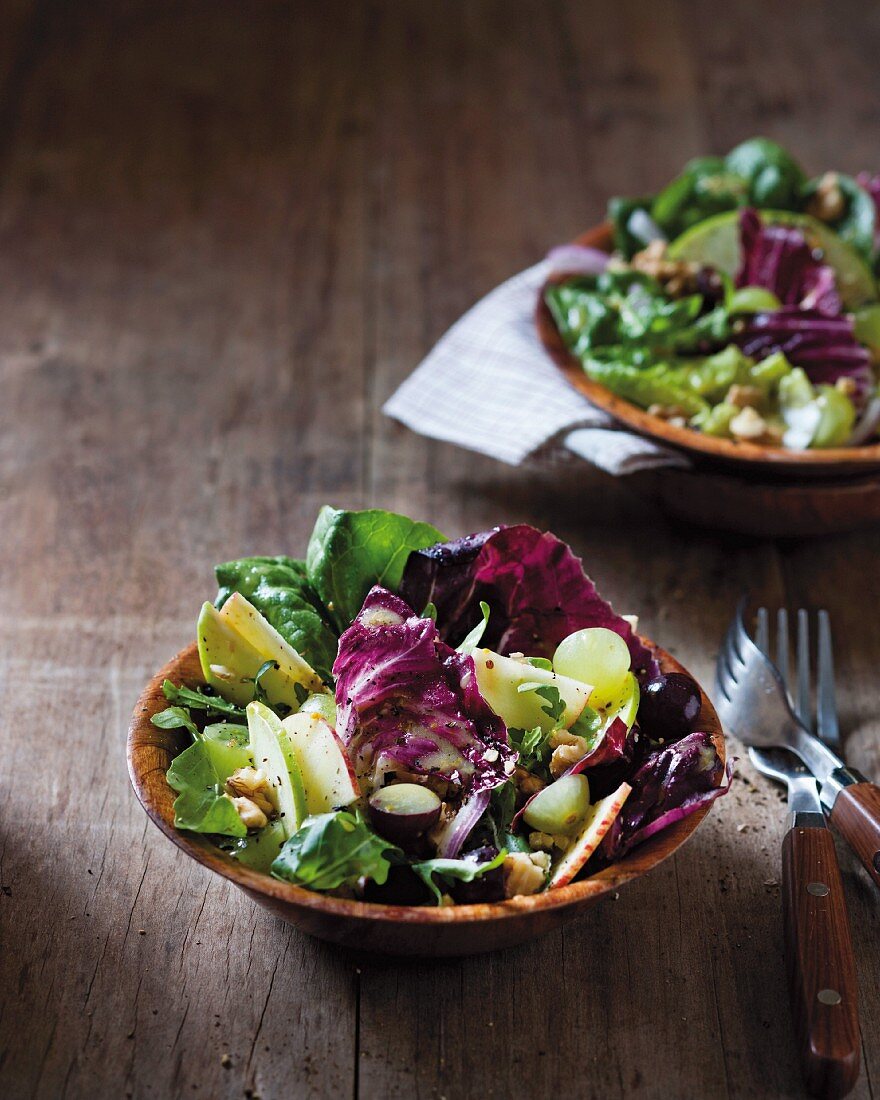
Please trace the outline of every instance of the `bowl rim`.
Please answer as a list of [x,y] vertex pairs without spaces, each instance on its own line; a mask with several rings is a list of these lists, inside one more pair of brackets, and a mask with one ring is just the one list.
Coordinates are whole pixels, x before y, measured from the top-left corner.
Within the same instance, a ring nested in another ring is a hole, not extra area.
[[[174,792],[164,776],[173,757],[186,745],[179,731],[159,729],[149,719],[167,704],[161,689],[164,679],[191,685],[202,682],[196,642],[190,644],[164,665],[145,686],[132,713],[127,736],[127,759],[130,779],[134,792],[152,822],[179,848],[203,866],[223,876],[259,900],[344,918],[354,918],[374,923],[441,925],[521,918],[524,914],[567,908],[608,894],[651,870],[678,849],[690,837],[714,805],[710,802],[658,833],[618,861],[594,875],[561,888],[498,902],[436,907],[395,905],[332,897],[275,879],[240,864],[202,835],[178,830],[173,823]],[[697,727],[709,732],[722,761],[726,762],[725,736],[713,705],[699,683],[702,705]],[[663,671],[687,672],[679,662],[645,638],[641,639],[655,654]]]
[[[856,447],[797,451],[712,437],[690,428],[674,426],[616,395],[605,386],[588,378],[581,365],[564,344],[545,300],[545,291],[575,273],[553,272],[543,283],[538,293],[535,311],[535,323],[541,343],[568,381],[595,405],[635,431],[685,451],[730,464],[771,467],[778,472],[828,474],[844,469],[851,473],[880,469],[880,443],[860,445]],[[608,252],[612,249],[612,228],[610,222],[603,222],[578,236],[572,243]]]

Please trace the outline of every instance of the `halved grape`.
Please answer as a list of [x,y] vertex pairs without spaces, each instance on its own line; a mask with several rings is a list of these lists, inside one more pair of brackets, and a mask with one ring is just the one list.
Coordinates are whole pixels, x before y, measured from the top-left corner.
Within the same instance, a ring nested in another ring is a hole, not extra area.
[[523,815],[526,823],[534,829],[551,835],[575,833],[586,816],[590,805],[589,781],[584,774],[563,776],[540,791],[528,805]]
[[591,685],[594,689],[589,701],[590,705],[596,709],[604,709],[620,693],[631,664],[629,649],[621,636],[612,630],[600,626],[577,631],[565,638],[558,647],[553,658],[553,665],[556,672]]
[[699,688],[693,679],[686,674],[673,672],[662,674],[648,682],[642,689],[638,713],[638,718],[644,734],[651,740],[677,740],[691,732],[701,710],[701,696]]
[[440,798],[427,787],[412,783],[395,783],[375,791],[369,799],[370,818],[377,831],[385,838],[399,844],[406,845],[414,840],[437,822],[441,807]]

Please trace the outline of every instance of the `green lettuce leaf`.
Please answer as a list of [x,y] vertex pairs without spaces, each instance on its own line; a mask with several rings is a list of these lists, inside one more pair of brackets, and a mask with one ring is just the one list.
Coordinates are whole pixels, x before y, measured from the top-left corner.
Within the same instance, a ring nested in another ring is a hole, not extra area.
[[[492,860],[482,863],[477,863],[472,860],[462,859],[436,858],[412,864],[412,869],[425,883],[433,893],[439,905],[442,901],[442,891],[440,887],[443,883],[453,879],[464,882],[472,882],[487,872],[502,865],[507,855],[507,851],[502,849]],[[436,881],[435,876],[440,882]]]
[[307,549],[306,567],[310,583],[339,633],[346,630],[359,611],[367,593],[373,585],[380,584],[392,591],[398,590],[410,551],[426,548],[444,539],[444,535],[431,525],[414,521],[404,516],[381,510],[347,511],[325,506],[320,512]]
[[232,593],[237,591],[252,603],[270,623],[308,662],[325,682],[331,681],[331,669],[337,652],[337,633],[308,579],[304,562],[283,556],[271,557],[256,556],[240,559],[215,566],[215,574],[220,587],[215,603],[220,608]]
[[179,794],[174,803],[175,827],[192,831],[242,837],[248,833],[229,796],[223,790],[223,781],[226,777],[219,774],[211,754],[202,741],[197,741],[173,759],[166,776],[168,783]]
[[317,891],[328,891],[344,885],[353,885],[363,876],[381,885],[386,882],[391,862],[390,856],[400,855],[399,850],[372,831],[360,815],[344,811],[337,811],[307,818],[300,827],[286,842],[271,867],[271,874],[278,878]]

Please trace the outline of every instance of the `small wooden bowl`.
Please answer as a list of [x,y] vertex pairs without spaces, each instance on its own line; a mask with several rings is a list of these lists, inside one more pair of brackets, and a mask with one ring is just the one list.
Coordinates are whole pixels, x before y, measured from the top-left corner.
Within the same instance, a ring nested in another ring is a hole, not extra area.
[[[796,451],[712,437],[691,429],[674,426],[614,394],[604,386],[588,378],[578,360],[571,354],[560,335],[544,297],[547,287],[563,281],[568,277],[561,273],[551,277],[541,289],[536,308],[536,323],[539,336],[546,349],[572,386],[586,396],[589,401],[635,431],[679,450],[685,451],[702,462],[750,471],[749,476],[798,479],[830,477],[839,478],[880,471],[880,443],[856,447]],[[607,222],[590,230],[578,238],[575,243],[608,252],[612,250],[612,228]]]
[[[603,897],[650,870],[678,849],[699,825],[712,805],[703,807],[641,845],[623,859],[587,879],[542,894],[495,903],[436,908],[389,906],[330,897],[288,884],[242,866],[201,835],[177,830],[173,823],[174,794],[164,775],[173,758],[187,745],[179,731],[155,728],[149,718],[167,705],[161,689],[165,679],[195,687],[203,681],[195,643],[174,657],[150,682],[137,702],[129,728],[127,750],[130,779],[138,798],[153,822],[181,849],[204,866],[232,881],[254,900],[310,935],[361,950],[428,957],[465,955],[505,948],[541,935],[573,919]],[[703,691],[699,728],[711,734],[720,755],[725,758],[724,736],[714,708]],[[663,671],[686,671],[671,656],[653,647]]]

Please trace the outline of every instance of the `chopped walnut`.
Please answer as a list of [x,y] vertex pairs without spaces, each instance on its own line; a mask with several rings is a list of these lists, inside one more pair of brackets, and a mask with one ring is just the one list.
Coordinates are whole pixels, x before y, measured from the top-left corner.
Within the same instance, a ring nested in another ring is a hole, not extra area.
[[233,804],[244,825],[249,829],[261,829],[268,823],[268,817],[263,811],[251,798],[243,796],[232,797]]
[[742,409],[749,407],[756,408],[762,401],[764,396],[762,392],[759,388],[748,385],[733,384],[730,387],[725,398],[726,402]]
[[858,387],[855,379],[849,376],[841,376],[834,384],[836,389],[848,397],[852,397],[856,394]]
[[824,222],[835,222],[843,216],[846,210],[846,201],[836,172],[827,172],[821,177],[816,190],[806,207],[807,213]]
[[747,406],[730,421],[730,431],[737,439],[756,440],[763,436],[766,429],[766,421],[753,407]]
[[510,898],[523,895],[533,894],[543,887],[546,877],[545,868],[541,865],[543,861],[538,853],[513,852],[505,858],[503,866],[505,897]]
[[684,426],[687,416],[686,411],[677,405],[673,405],[651,404],[646,411],[651,415],[655,416],[677,426]]
[[520,766],[516,766],[512,776],[514,784],[519,792],[526,797],[530,797],[544,788],[546,784],[539,778],[533,775],[526,769]]
[[238,769],[230,775],[225,784],[225,790],[229,795],[242,797],[250,801],[265,815],[272,814],[276,808],[274,796],[268,775],[265,771],[247,766]]
[[587,740],[563,730],[556,730],[551,736],[550,743],[554,748],[549,765],[550,771],[554,778],[558,778],[574,764],[578,762],[588,752],[589,746]]
[[532,853],[530,857],[534,865],[540,868],[546,872],[550,868],[551,859],[550,854],[545,851],[538,851]]
[[667,245],[665,241],[655,239],[644,250],[634,255],[630,263],[631,268],[655,278],[661,285],[666,294],[672,297],[677,297],[697,292],[700,267],[697,263],[681,261],[671,261],[666,254]]
[[550,850],[553,846],[553,836],[539,831],[534,831],[529,834],[528,840],[530,848],[534,851],[543,850]]

